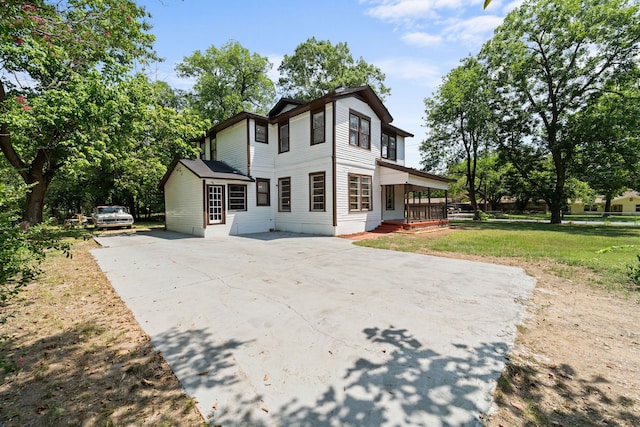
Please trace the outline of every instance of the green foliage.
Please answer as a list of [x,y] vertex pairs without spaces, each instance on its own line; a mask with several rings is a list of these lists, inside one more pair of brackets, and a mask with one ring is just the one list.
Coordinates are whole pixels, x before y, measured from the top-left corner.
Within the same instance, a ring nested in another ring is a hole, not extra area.
[[278,85],[280,90],[287,96],[302,100],[310,101],[327,94],[341,86],[348,87],[370,86],[383,101],[390,93],[390,89],[384,86],[385,74],[377,67],[368,63],[362,58],[354,59],[346,42],[342,42],[334,45],[328,40],[317,40],[313,37],[297,46],[293,55],[286,55],[278,69],[281,75]]
[[[566,125],[570,117],[590,105],[603,88],[609,87],[613,81],[618,81],[632,70],[640,49],[640,16],[638,3],[626,0],[543,0],[526,2],[510,13],[496,30],[493,38],[482,48],[481,57],[489,69],[489,75],[495,83],[499,95],[493,107],[500,111],[501,147],[525,179],[530,179],[534,185],[546,187],[537,192],[545,193],[550,189],[548,200],[552,213],[552,223],[560,222],[560,213],[566,199],[566,181],[574,161],[578,142],[567,133]],[[520,159],[546,159],[532,165],[541,166],[542,175],[537,176],[525,170],[527,162]]]
[[462,169],[465,177],[468,196],[473,209],[477,211],[478,173],[478,159],[491,146],[493,135],[493,114],[490,107],[492,88],[484,77],[486,73],[482,65],[474,58],[469,57],[447,75],[435,95],[431,98],[425,99],[426,112],[427,138],[420,147],[425,168],[436,159],[450,166],[462,162]]
[[0,66],[3,70],[0,80],[0,147],[6,159],[29,187],[23,217],[31,223],[42,222],[43,201],[49,185],[57,173],[71,159],[82,159],[107,146],[111,132],[124,132],[129,129],[125,123],[119,123],[120,128],[111,125],[111,115],[118,106],[117,82],[125,77],[135,62],[143,62],[155,58],[150,48],[154,38],[150,33],[145,10],[129,0],[75,0],[67,2],[41,1],[26,3],[14,1],[0,2],[0,14],[4,23],[0,28]]
[[631,283],[640,289],[640,255],[637,255],[637,262],[635,263],[629,264],[627,267],[627,275]]
[[[30,227],[20,220],[20,213],[19,204],[27,187],[12,188],[0,182],[0,306],[5,304],[9,297],[17,294],[20,288],[31,281],[40,273],[39,266],[49,249],[57,249],[62,250],[69,255],[69,245],[60,241],[60,234],[46,223]],[[2,323],[7,319],[1,318],[0,323]]]
[[273,103],[275,96],[275,86],[266,74],[271,70],[272,65],[267,58],[255,53],[251,53],[237,41],[231,41],[219,48],[211,45],[204,53],[198,50],[177,65],[176,70],[179,76],[183,77],[194,78],[196,82],[192,91],[187,94],[188,104],[203,117],[215,123],[220,122],[244,110],[262,114],[266,114]]

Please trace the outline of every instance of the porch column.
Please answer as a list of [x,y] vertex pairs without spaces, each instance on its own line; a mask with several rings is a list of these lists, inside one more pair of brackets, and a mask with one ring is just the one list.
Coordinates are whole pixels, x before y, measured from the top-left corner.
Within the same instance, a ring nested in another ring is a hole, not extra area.
[[409,195],[407,191],[407,185],[405,182],[404,187],[404,193],[405,213],[405,223],[409,224]]
[[448,190],[445,190],[445,200],[443,216],[444,219],[448,219],[448,207],[447,209],[448,203]]
[[427,219],[430,220],[431,220],[432,215],[431,214],[431,196],[430,187],[427,187],[428,205],[428,214]]

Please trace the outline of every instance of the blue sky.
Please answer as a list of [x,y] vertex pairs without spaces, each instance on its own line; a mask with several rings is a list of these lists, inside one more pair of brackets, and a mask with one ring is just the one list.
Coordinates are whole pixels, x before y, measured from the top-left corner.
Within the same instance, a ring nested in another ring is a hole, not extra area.
[[250,51],[268,57],[274,65],[271,76],[275,82],[278,77],[277,68],[284,54],[293,54],[296,46],[311,37],[321,40],[329,40],[333,43],[346,42],[355,58],[360,57],[382,69],[386,76],[385,85],[391,88],[391,94],[384,102],[394,118],[393,124],[414,134],[406,143],[406,166],[419,167],[420,159],[418,148],[425,135],[424,120],[424,98],[430,96],[437,88],[442,78],[467,55],[475,55],[509,11],[522,2],[521,0],[493,0],[487,10],[482,9],[483,0],[326,0],[320,1],[294,0],[145,0],[140,2],[151,14],[152,31],[157,37],[155,47],[157,54],[165,60],[154,71],[158,79],[163,80],[178,88],[188,88],[192,82],[179,79],[174,72],[175,65],[197,50],[204,50],[213,44],[218,47],[231,40],[236,40]]

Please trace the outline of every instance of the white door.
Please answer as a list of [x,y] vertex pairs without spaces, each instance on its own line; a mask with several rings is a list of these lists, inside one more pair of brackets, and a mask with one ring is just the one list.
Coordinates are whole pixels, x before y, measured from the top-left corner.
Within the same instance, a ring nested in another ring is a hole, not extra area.
[[218,224],[224,222],[224,187],[219,185],[209,185],[208,188],[208,214],[209,224]]

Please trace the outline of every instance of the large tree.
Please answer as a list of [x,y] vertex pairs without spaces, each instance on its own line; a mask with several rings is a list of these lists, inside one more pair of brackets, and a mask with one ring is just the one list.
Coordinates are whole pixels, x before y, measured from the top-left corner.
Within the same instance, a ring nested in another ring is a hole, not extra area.
[[[566,184],[575,157],[578,141],[569,137],[566,127],[569,117],[588,106],[611,81],[632,68],[639,52],[640,28],[640,15],[637,3],[629,0],[529,0],[509,14],[502,25],[496,29],[494,36],[483,48],[481,54],[489,69],[489,76],[494,79],[500,95],[494,107],[501,110],[502,124],[511,126],[518,111],[527,125],[518,124],[519,128],[529,128],[530,132],[517,140],[502,139],[502,147],[516,166],[519,162],[517,156],[523,151],[548,160],[539,164],[551,165],[551,181],[540,180],[551,187],[551,191],[540,191],[551,209],[551,223],[561,223],[561,211],[567,199]],[[534,174],[524,178],[534,178]]]
[[145,19],[147,15],[143,8],[128,0],[71,0],[63,2],[40,0],[29,2],[11,0],[0,2],[0,69],[0,147],[9,164],[29,187],[23,216],[29,223],[40,223],[43,218],[43,202],[49,185],[56,174],[70,159],[85,156],[99,144],[103,150],[110,137],[103,130],[110,119],[110,111],[117,102],[118,95],[112,93],[112,83],[123,77],[131,68],[134,62],[153,57],[151,46],[153,39]]
[[273,104],[275,96],[275,84],[268,78],[268,73],[271,69],[272,65],[267,58],[251,52],[236,41],[231,41],[219,48],[211,45],[204,53],[198,50],[183,60],[176,68],[178,75],[182,77],[192,78],[196,80],[192,91],[188,93],[188,104],[204,117],[214,123],[218,123],[243,110],[265,114]]
[[293,55],[286,55],[278,69],[281,75],[278,85],[280,91],[286,95],[297,99],[309,101],[327,94],[341,86],[348,87],[355,87],[369,85],[382,100],[390,93],[390,89],[384,85],[385,75],[378,67],[368,63],[362,58],[354,59],[346,42],[342,42],[334,45],[329,40],[317,40],[313,37],[297,46]]
[[427,165],[434,159],[442,159],[450,166],[463,160],[467,191],[476,219],[480,219],[480,210],[477,200],[477,163],[480,155],[485,152],[491,144],[494,136],[493,127],[493,115],[489,105],[492,94],[489,81],[483,78],[485,74],[484,68],[475,58],[469,57],[462,61],[462,65],[454,69],[447,75],[435,94],[430,98],[425,99],[426,113],[427,137],[420,147],[423,159],[423,164]]
[[579,145],[573,174],[585,182],[599,194],[605,197],[605,212],[610,212],[612,199],[640,183],[638,179],[640,172],[640,93],[636,81],[627,87],[613,87],[610,92],[603,94],[595,103],[571,118],[569,122],[570,135]]
[[126,204],[136,217],[162,210],[163,202],[162,193],[157,186],[174,157],[194,157],[197,153],[197,146],[192,141],[203,133],[209,124],[188,108],[178,111],[170,106],[180,106],[171,87],[163,82],[149,82],[145,76],[138,75],[119,84],[116,92],[122,95],[111,110],[110,122],[105,129],[111,136],[108,150],[95,150],[91,156],[77,157],[67,163],[51,186],[46,202],[57,216],[65,216],[74,212],[88,212],[94,205],[109,203]]

